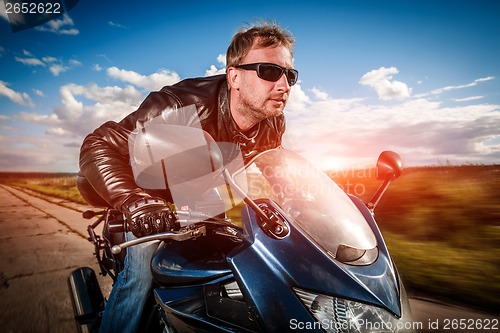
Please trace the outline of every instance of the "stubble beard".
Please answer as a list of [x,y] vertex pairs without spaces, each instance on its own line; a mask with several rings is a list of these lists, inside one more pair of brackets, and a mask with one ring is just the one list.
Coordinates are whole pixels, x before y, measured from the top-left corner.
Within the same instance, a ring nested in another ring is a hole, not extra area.
[[247,119],[251,119],[255,124],[265,119],[273,117],[277,117],[282,115],[287,101],[287,96],[283,96],[284,100],[281,106],[275,107],[276,101],[271,97],[267,98],[262,102],[254,103],[256,102],[251,100],[245,99],[241,99],[241,112]]

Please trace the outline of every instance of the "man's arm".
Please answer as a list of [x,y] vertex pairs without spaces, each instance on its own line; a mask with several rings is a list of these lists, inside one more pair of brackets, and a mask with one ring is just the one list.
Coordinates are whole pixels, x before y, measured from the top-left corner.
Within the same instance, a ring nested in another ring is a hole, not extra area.
[[107,122],[85,138],[80,151],[80,168],[81,172],[100,196],[109,204],[113,207],[121,210],[123,205],[131,198],[137,196],[138,198],[146,195],[143,190],[136,185],[134,179],[129,161],[128,148],[128,136],[130,131],[113,122]]
[[82,145],[80,153],[80,169],[82,173],[100,196],[113,207],[122,210],[124,206],[143,198],[151,198],[147,193],[136,185],[132,172],[129,159],[128,144],[129,135],[135,128],[138,123],[147,121],[159,115],[167,109],[177,109],[179,101],[173,95],[163,92],[154,92],[148,96],[137,110],[126,117],[118,123],[110,121],[104,124],[86,137]]

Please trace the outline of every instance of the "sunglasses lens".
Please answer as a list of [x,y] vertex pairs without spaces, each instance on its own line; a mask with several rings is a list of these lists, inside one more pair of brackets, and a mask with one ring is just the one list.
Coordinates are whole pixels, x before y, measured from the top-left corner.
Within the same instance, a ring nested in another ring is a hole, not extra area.
[[293,69],[289,69],[287,73],[287,79],[290,86],[292,86],[297,82],[298,76],[298,71]]
[[283,72],[281,68],[277,66],[265,64],[261,64],[258,71],[258,76],[265,80],[273,82],[278,81],[281,76]]

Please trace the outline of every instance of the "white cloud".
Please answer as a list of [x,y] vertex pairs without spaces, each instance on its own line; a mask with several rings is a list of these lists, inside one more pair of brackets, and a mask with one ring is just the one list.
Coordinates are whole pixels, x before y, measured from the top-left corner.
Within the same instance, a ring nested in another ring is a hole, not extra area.
[[40,66],[45,67],[46,65],[44,62],[36,58],[25,58],[17,57],[16,55],[15,59],[16,61],[21,63],[25,65],[32,66]]
[[65,71],[69,70],[69,67],[61,65],[62,64],[54,64],[49,67],[50,72],[55,76],[59,76],[62,72],[67,72]]
[[226,66],[226,54],[219,54],[217,58],[217,60],[221,65]]
[[205,76],[212,76],[226,73],[226,67],[225,69],[226,63],[226,55],[222,54],[219,54],[217,58],[217,62],[223,67],[219,68],[218,69],[216,65],[211,65],[209,69],[205,71]]
[[15,60],[25,65],[30,66],[35,66],[48,67],[50,72],[55,76],[59,76],[60,74],[65,72],[71,69],[83,65],[77,60],[73,59],[69,60],[68,64],[65,64],[63,60],[50,56],[45,56],[40,59],[36,58],[32,53],[26,50],[23,50],[23,55],[30,57],[28,58],[15,57]]
[[70,16],[65,13],[62,18],[58,19],[52,20],[40,26],[34,28],[39,31],[50,32],[62,35],[75,35],[79,34],[79,30],[73,27],[74,23]]
[[382,100],[401,100],[409,97],[411,92],[410,88],[404,83],[399,81],[393,80],[393,75],[399,73],[398,69],[394,67],[387,68],[385,67],[380,67],[379,69],[370,71],[362,76],[359,82],[360,84],[368,86],[374,89],[378,96]]
[[[81,142],[86,135],[105,122],[110,120],[119,121],[124,117],[136,109],[144,97],[143,94],[131,86],[122,87],[114,86],[99,86],[95,84],[90,84],[85,86],[74,84],[70,84],[60,87],[60,105],[52,110],[54,111],[49,114],[44,114],[21,112],[15,119],[32,124],[47,127],[46,134],[52,137],[72,138],[81,144]],[[54,154],[54,152],[48,152],[48,154]]]
[[[108,86],[102,87],[95,84],[91,84],[84,86],[73,84],[62,86],[60,90],[62,106],[53,110],[59,120],[68,121],[73,122],[74,118],[79,122],[83,120],[88,121],[92,118],[90,126],[96,127],[96,120],[114,119],[119,120],[124,116],[126,111],[130,111],[138,105],[143,95],[134,88],[130,86],[124,88],[116,86]],[[86,104],[78,98],[81,96],[90,101],[94,101],[94,104]]]
[[77,67],[77,66],[81,66],[83,64],[79,61],[74,59],[70,59],[72,60],[69,60],[69,64],[72,66]]
[[37,89],[33,89],[33,92],[37,95],[41,97],[44,97],[44,95],[43,91]]
[[317,99],[322,100],[328,100],[329,98],[328,94],[326,92],[322,91],[318,88],[316,87],[314,87],[311,89],[310,90]]
[[58,124],[60,123],[55,114],[45,115],[35,113],[21,112],[16,118],[26,122],[28,122],[39,125],[53,126]]
[[108,76],[121,81],[132,84],[136,86],[147,90],[154,91],[161,89],[163,86],[170,85],[177,83],[180,79],[179,75],[174,72],[170,72],[167,70],[161,70],[157,72],[150,75],[142,75],[136,72],[128,70],[120,69],[114,66],[107,69]]
[[51,63],[57,61],[57,58],[49,56],[45,56],[47,57],[42,57],[42,60],[46,63]]
[[72,137],[73,135],[74,134],[69,131],[60,127],[53,127],[55,128],[51,128],[46,131],[47,134],[56,136],[65,137]]
[[[423,93],[415,95],[412,97],[419,98],[426,97],[430,95],[439,95],[443,93],[455,90],[470,88],[475,86],[479,83],[493,80],[496,78],[493,76],[487,76],[489,77],[481,78],[477,79],[472,82],[467,84],[459,85],[446,86],[441,88],[435,89],[427,93]],[[453,99],[456,101],[466,101],[475,99],[479,99],[477,95],[472,97],[461,99]]]
[[458,102],[464,102],[477,100],[482,99],[485,97],[483,96],[469,96],[471,97],[460,98],[456,98],[452,99],[453,101]]
[[8,98],[13,102],[20,105],[25,106],[33,107],[34,105],[30,97],[27,93],[23,93],[17,92],[7,86],[8,85],[6,82],[0,81],[0,97],[4,96]]
[[114,62],[110,59],[109,58],[106,54],[98,54],[97,56],[104,59],[105,60],[107,61],[105,62],[112,63]]
[[225,66],[224,68],[222,68],[218,69],[215,65],[211,65],[209,69],[205,71],[205,76],[212,76],[221,74],[225,74],[226,72]]
[[[65,72],[75,67],[81,66],[81,62],[78,61],[73,59],[68,62],[70,66],[67,66],[62,63],[55,63],[49,66],[49,71],[55,76],[59,76],[60,74]],[[51,62],[54,62],[58,60],[54,58],[50,58]]]
[[441,88],[433,90],[429,93],[435,95],[450,91],[455,90],[473,87],[477,85],[478,83],[492,80],[496,77],[490,76],[489,77],[481,78],[477,79],[472,82],[468,84],[462,85],[452,86],[448,86]]
[[127,29],[127,27],[123,25],[110,21],[108,21],[108,24],[111,26],[116,28]]
[[0,139],[2,143],[0,146],[0,169],[11,171],[43,171],[47,172],[62,171],[73,172],[78,169],[78,160],[79,150],[71,146],[71,142],[65,137],[57,137],[38,134],[26,135],[23,129],[17,128],[13,133]]
[[311,101],[309,97],[302,89],[300,82],[291,87],[291,92],[289,98],[287,102],[287,106],[286,110],[294,113],[298,112],[302,112],[302,111],[307,109]]

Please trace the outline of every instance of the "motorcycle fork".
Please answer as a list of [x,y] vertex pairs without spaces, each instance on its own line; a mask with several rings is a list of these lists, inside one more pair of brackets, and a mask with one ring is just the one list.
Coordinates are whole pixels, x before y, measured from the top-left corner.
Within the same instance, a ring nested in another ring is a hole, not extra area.
[[98,219],[87,228],[89,236],[88,240],[94,245],[95,250],[94,254],[100,267],[100,274],[103,276],[109,275],[112,279],[114,284],[116,281],[117,275],[122,269],[122,261],[120,257],[111,253],[111,246],[110,241],[96,233],[96,228],[100,226],[104,222],[102,235],[105,235],[111,228],[116,227],[117,224],[123,224],[123,218],[119,212],[108,208],[106,210],[98,212],[92,212],[92,216],[100,215]]

